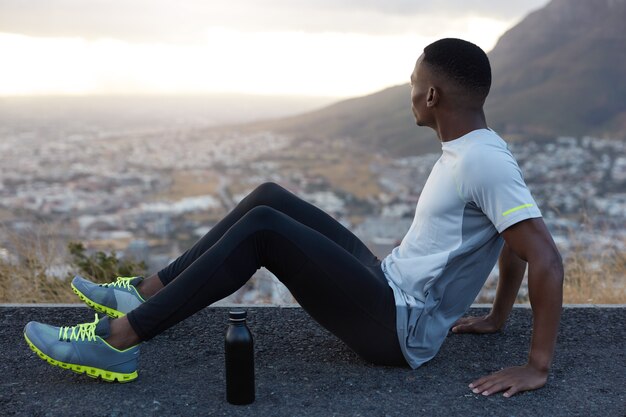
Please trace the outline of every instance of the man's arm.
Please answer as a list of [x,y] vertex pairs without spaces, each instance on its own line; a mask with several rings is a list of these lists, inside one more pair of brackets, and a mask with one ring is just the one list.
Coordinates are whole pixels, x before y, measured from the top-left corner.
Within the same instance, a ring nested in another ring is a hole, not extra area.
[[517,256],[506,242],[499,256],[499,277],[497,285],[495,299],[491,310],[488,315],[480,317],[464,317],[460,319],[453,325],[452,330],[455,333],[492,333],[501,329],[504,325],[509,315],[517,296],[526,268],[526,262]]
[[563,269],[561,257],[542,219],[534,218],[522,221],[506,229],[502,234],[507,245],[517,257],[528,263],[529,271],[528,280],[530,301],[533,312],[533,330],[528,363],[524,366],[508,368],[474,381],[470,386],[474,392],[488,395],[505,390],[504,396],[510,396],[521,391],[539,388],[545,384],[553,356],[562,306]]
[[500,276],[497,286],[495,298],[491,313],[499,328],[503,327],[511,311],[517,297],[526,270],[527,262],[517,256],[506,242],[499,257],[499,266]]

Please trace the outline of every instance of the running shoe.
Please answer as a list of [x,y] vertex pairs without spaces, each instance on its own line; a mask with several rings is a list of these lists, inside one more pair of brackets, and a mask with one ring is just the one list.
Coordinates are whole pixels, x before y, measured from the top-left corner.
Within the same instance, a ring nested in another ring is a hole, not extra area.
[[109,318],[105,316],[99,318],[97,313],[94,322],[81,324],[69,327],[57,327],[32,321],[27,324],[24,329],[24,336],[29,347],[40,357],[52,365],[71,370],[77,373],[84,373],[93,378],[101,377],[106,382],[128,382],[137,378],[137,362],[139,355],[139,344],[124,350],[119,350],[108,344],[105,340],[110,334]]
[[122,317],[140,305],[145,301],[138,291],[136,287],[143,279],[143,277],[118,277],[115,282],[102,284],[96,284],[78,275],[72,280],[71,286],[73,290],[79,297],[84,302],[98,312],[104,313],[113,318]]

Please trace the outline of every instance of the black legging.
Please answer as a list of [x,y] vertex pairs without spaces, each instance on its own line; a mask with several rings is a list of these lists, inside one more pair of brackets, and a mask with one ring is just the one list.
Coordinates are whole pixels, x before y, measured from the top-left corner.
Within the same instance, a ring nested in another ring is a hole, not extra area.
[[380,266],[381,262],[357,237],[326,213],[274,183],[265,183],[258,187],[238,204],[235,208],[192,247],[157,274],[166,287],[127,315],[128,320],[141,340],[148,340],[207,306],[233,293],[244,285],[259,267],[266,267],[284,284],[299,303],[315,320],[342,340],[361,357],[375,364],[394,365],[406,365],[397,340],[395,306],[393,293],[385,278]]

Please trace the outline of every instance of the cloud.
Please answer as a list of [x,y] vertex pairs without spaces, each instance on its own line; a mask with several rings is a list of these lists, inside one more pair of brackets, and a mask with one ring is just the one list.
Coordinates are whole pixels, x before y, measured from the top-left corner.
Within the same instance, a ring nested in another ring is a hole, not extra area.
[[437,1],[395,0],[188,0],[176,2],[169,0],[0,0],[0,32],[17,33],[33,36],[54,37],[112,38],[135,42],[174,42],[187,43],[202,42],[209,28],[222,27],[251,32],[277,31],[336,32],[389,35],[415,33],[425,36],[443,31],[451,31],[465,19],[474,16],[509,22],[520,18],[528,12],[546,4],[548,0],[529,0],[522,2],[507,2],[496,0],[443,0]]
[[[519,2],[441,0],[437,2],[398,0],[184,0],[177,2],[170,0],[0,0],[0,50],[3,54],[3,63],[0,67],[0,95],[23,94],[195,93],[223,91],[262,94],[294,94],[348,96],[361,95],[395,84],[405,82],[424,46],[440,37],[461,37],[489,50],[502,33],[535,6],[539,6],[549,0],[531,0]],[[520,8],[519,3],[524,3],[528,10]]]
[[323,7],[328,9],[353,11],[360,10],[368,10],[387,15],[417,15],[421,14],[434,15],[445,15],[451,18],[456,18],[470,14],[477,14],[485,17],[503,20],[515,19],[531,10],[547,4],[548,0],[529,0],[522,2],[511,2],[491,0],[439,0],[435,1],[405,0],[275,0],[270,3],[286,7],[306,8],[315,7]]

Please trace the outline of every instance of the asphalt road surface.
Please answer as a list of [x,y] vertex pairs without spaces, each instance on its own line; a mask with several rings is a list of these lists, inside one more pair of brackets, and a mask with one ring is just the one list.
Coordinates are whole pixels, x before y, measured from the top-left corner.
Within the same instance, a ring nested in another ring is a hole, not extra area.
[[[505,398],[500,395],[485,397],[473,394],[467,386],[473,379],[508,366],[523,364],[527,356],[531,327],[531,311],[526,308],[515,308],[504,331],[490,335],[449,335],[437,357],[418,369],[373,366],[363,361],[337,339],[318,325],[301,308],[247,308],[250,326],[255,339],[256,401],[249,406],[232,406],[225,401],[223,344],[228,308],[208,308],[143,345],[139,365],[139,379],[127,384],[107,383],[49,365],[29,350],[22,336],[22,328],[30,319],[57,325],[69,325],[93,320],[92,310],[81,307],[0,307],[1,344],[0,353],[0,415],[49,416],[209,416],[488,416],[626,416],[626,308],[565,308],[555,357],[547,385],[539,390]],[[471,314],[481,314],[487,310],[472,309]]]

